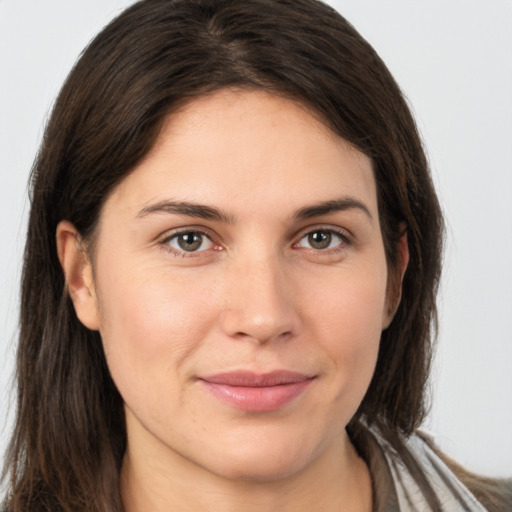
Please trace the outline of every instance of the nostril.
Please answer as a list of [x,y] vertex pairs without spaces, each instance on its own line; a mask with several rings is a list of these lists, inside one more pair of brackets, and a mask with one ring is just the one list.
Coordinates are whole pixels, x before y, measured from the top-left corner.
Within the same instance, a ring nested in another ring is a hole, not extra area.
[[287,312],[281,311],[276,314],[265,316],[252,314],[248,311],[241,308],[239,309],[232,309],[224,312],[221,318],[222,329],[226,335],[241,341],[246,340],[262,344],[278,340],[282,341],[292,336],[297,327],[298,323],[292,310]]
[[268,256],[254,260],[254,255],[245,255],[236,260],[236,265],[232,268],[224,290],[225,301],[223,305],[223,310],[220,316],[221,326],[226,335],[241,340],[247,339],[262,343],[279,340],[284,340],[292,336],[298,331],[300,324],[296,300],[290,286],[291,281],[286,273],[286,269]]

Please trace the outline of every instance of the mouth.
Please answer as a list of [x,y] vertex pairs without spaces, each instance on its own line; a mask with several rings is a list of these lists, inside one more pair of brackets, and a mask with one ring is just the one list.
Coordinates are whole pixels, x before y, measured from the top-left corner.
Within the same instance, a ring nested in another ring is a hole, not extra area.
[[268,412],[281,409],[303,394],[316,377],[286,370],[279,370],[260,374],[250,371],[239,371],[217,374],[199,378],[204,387],[216,398],[222,402],[234,408],[250,412]]

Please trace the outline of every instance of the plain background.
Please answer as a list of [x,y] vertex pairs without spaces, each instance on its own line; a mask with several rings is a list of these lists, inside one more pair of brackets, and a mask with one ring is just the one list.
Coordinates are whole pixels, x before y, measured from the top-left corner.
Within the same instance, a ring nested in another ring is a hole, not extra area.
[[[512,0],[336,0],[329,2],[348,18],[379,52],[409,99],[425,141],[449,226],[440,309],[441,331],[432,382],[433,409],[424,429],[433,433],[444,450],[475,471],[497,476],[512,476]],[[113,16],[132,2],[125,0],[0,0],[0,323],[0,451],[5,450],[12,415],[9,411],[9,379],[13,370],[17,321],[18,286],[28,205],[26,182],[50,107],[64,79],[83,47]]]

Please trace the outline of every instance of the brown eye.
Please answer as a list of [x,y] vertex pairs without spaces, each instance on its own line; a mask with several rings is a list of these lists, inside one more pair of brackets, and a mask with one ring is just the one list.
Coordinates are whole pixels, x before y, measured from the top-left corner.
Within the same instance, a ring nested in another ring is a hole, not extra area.
[[331,243],[332,237],[332,233],[325,231],[316,231],[309,234],[308,237],[308,242],[311,247],[317,249],[324,249],[329,247]]
[[308,233],[303,236],[297,245],[298,247],[319,250],[331,249],[344,244],[347,242],[346,238],[341,234],[335,231],[326,229],[318,229]]
[[168,243],[175,251],[182,252],[196,252],[208,249],[212,247],[212,241],[207,236],[200,232],[194,231],[189,232],[183,232],[175,235],[168,239]]

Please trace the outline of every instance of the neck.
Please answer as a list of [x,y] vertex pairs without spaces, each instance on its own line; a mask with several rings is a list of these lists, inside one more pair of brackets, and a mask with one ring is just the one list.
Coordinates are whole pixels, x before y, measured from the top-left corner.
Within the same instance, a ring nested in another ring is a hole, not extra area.
[[130,442],[130,435],[121,474],[121,489],[125,512],[139,512],[150,510],[156,512],[172,510],[176,512],[199,510],[206,512],[229,512],[243,510],[247,512],[292,512],[308,512],[312,510],[356,512],[370,512],[372,508],[371,481],[367,466],[358,455],[345,432],[315,460],[305,468],[291,475],[277,479],[240,480],[228,478],[215,474],[174,452],[155,443]]

